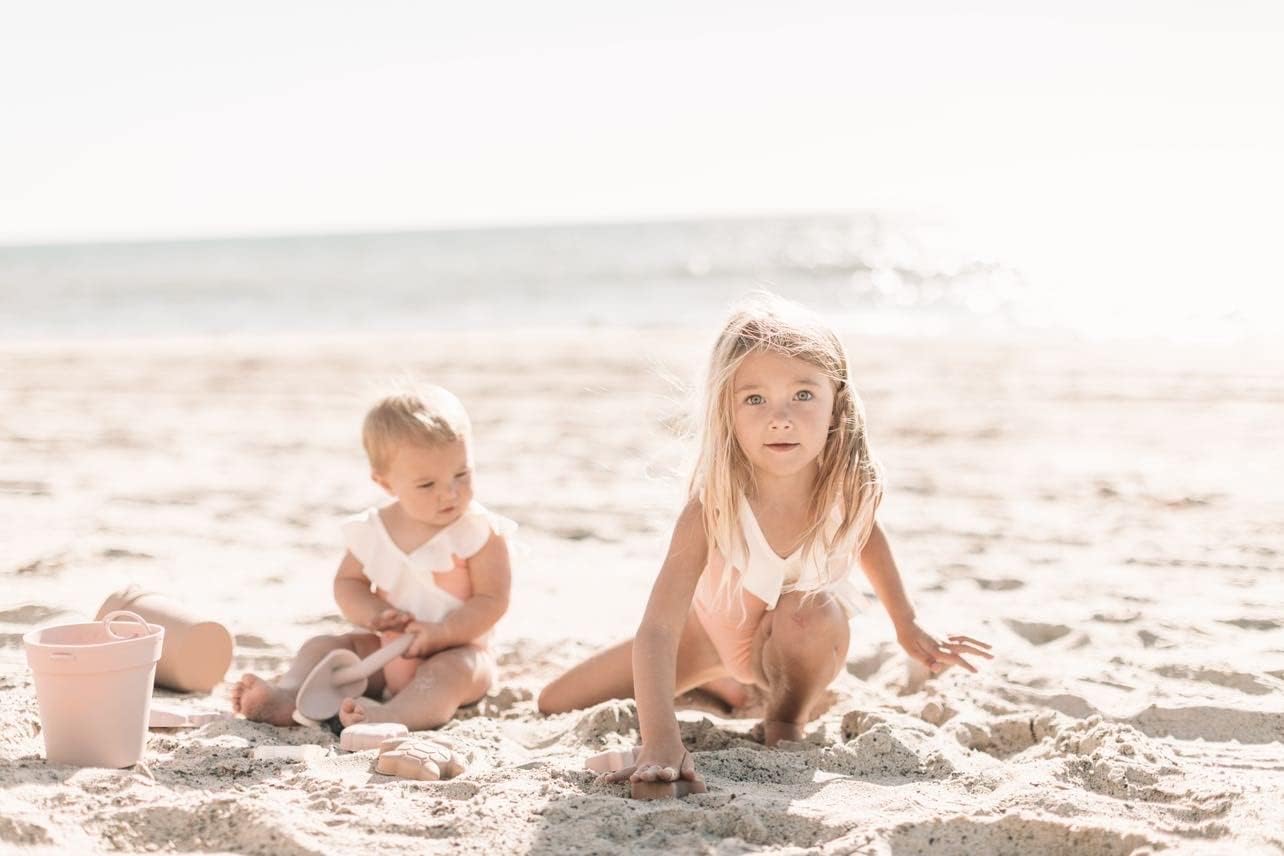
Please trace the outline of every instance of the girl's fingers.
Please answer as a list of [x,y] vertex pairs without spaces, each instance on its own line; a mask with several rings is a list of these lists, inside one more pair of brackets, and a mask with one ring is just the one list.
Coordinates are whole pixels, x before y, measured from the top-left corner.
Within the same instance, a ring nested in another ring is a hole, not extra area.
[[947,652],[942,654],[940,659],[944,662],[953,663],[961,666],[972,673],[977,673],[977,669],[959,655]]
[[636,770],[636,765],[605,774],[601,779],[608,783],[617,783],[629,780]]
[[951,643],[949,647],[951,651],[957,654],[963,653],[983,657],[992,660],[994,655],[985,650],[961,643]]
[[964,635],[952,635],[948,638],[953,642],[961,642],[981,647],[989,650],[992,646],[988,644]]

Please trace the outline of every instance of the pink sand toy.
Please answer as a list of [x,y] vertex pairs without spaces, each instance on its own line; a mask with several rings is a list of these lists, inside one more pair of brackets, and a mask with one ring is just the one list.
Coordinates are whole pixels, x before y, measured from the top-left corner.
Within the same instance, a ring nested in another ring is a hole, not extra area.
[[377,749],[386,741],[390,739],[409,736],[409,729],[402,723],[383,722],[385,723],[358,723],[344,728],[340,734],[340,748],[348,752],[356,752]]
[[201,620],[170,598],[132,586],[108,595],[96,617],[101,619],[105,614],[117,610],[130,610],[152,623],[162,625],[166,630],[162,655],[156,670],[156,685],[184,692],[207,693],[222,680],[232,662],[233,640],[228,630],[217,622]]
[[118,768],[135,765],[142,756],[147,734],[153,679],[163,646],[164,628],[129,611],[114,611],[98,622],[55,626],[31,631],[23,636],[28,663],[33,672],[47,759],[51,763]]
[[414,634],[405,634],[363,660],[359,659],[354,651],[338,650],[328,653],[313,669],[301,684],[296,696],[296,711],[307,719],[318,722],[329,719],[338,713],[343,699],[349,697],[361,697],[368,685],[368,677],[404,653],[414,641]]

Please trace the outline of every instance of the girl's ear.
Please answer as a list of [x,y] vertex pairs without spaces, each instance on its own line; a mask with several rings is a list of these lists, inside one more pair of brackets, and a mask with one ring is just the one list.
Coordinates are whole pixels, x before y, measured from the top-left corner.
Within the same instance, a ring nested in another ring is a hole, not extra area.
[[390,494],[392,494],[392,489],[386,478],[378,472],[371,471],[371,479],[384,490]]

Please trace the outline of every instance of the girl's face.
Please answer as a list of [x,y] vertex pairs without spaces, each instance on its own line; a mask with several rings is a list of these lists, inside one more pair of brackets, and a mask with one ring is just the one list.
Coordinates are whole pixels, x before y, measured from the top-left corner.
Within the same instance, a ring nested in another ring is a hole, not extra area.
[[804,360],[768,351],[750,353],[741,363],[732,379],[733,400],[732,413],[735,438],[755,470],[777,476],[793,475],[813,465],[824,449],[830,427],[834,402],[833,383],[820,368]]
[[372,476],[375,481],[398,500],[402,508],[411,519],[429,526],[446,526],[458,519],[467,509],[473,497],[471,459],[467,440],[462,438],[452,443],[430,446],[403,443],[397,446],[385,470]]

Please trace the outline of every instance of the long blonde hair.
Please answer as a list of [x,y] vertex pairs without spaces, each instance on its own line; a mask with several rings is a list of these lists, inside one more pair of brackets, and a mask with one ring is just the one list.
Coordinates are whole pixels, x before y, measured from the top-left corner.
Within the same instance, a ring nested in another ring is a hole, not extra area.
[[[834,405],[827,442],[818,460],[819,471],[801,544],[804,556],[818,549],[828,554],[850,537],[858,550],[870,536],[883,488],[882,470],[873,458],[868,441],[863,404],[850,380],[848,359],[842,342],[821,318],[801,306],[768,293],[759,293],[731,314],[714,345],[704,389],[704,416],[700,432],[699,453],[690,484],[690,496],[702,500],[705,535],[726,557],[733,544],[748,551],[740,521],[740,496],[748,494],[754,483],[753,469],[735,437],[732,416],[734,375],[745,357],[756,352],[772,352],[803,360],[821,369],[834,385]],[[831,537],[825,537],[826,523],[835,505],[841,510],[841,519]],[[836,580],[825,578],[818,581],[822,587]],[[731,575],[723,574],[724,585]]]

